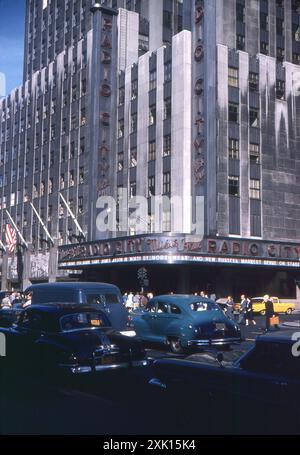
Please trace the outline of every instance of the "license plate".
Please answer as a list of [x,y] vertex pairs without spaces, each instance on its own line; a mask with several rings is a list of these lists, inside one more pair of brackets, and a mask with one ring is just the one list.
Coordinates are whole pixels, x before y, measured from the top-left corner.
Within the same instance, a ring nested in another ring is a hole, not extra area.
[[215,326],[216,326],[216,330],[225,330],[226,327],[224,323],[216,323]]
[[91,325],[94,326],[99,326],[97,327],[101,326],[101,321],[99,320],[91,320]]
[[113,364],[114,362],[114,357],[112,356],[106,356],[102,358],[102,364],[104,365]]

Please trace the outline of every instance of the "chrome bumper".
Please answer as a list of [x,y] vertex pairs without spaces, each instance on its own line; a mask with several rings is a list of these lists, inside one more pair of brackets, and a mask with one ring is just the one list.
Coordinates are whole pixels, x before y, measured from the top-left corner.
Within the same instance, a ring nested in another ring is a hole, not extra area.
[[215,339],[191,340],[187,342],[188,346],[221,346],[233,344],[241,342],[241,338],[235,337],[233,338],[227,338]]
[[149,365],[149,361],[144,359],[145,360],[134,361],[115,364],[102,365],[88,366],[76,366],[61,364],[60,367],[66,370],[72,374],[73,375],[78,375],[90,373],[110,370],[114,370],[123,368],[148,366]]

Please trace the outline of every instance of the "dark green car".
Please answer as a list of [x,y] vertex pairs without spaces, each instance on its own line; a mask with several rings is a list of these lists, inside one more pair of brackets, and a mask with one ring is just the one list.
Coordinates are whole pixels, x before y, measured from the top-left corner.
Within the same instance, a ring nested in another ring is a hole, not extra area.
[[132,324],[138,336],[143,340],[149,342],[156,342],[168,344],[174,353],[180,353],[188,347],[227,346],[241,341],[241,334],[239,326],[225,315],[218,305],[211,300],[197,296],[183,295],[162,295],[154,298],[149,302],[145,310],[131,313]]

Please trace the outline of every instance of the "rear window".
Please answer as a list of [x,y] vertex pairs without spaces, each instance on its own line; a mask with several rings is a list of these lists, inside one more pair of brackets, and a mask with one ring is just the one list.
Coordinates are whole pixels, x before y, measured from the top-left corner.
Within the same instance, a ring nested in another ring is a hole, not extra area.
[[68,331],[84,329],[93,328],[109,327],[110,325],[107,319],[104,315],[100,313],[85,312],[83,313],[77,313],[66,315],[60,318],[60,324],[61,330],[65,332]]
[[103,292],[105,293],[100,293],[86,294],[86,303],[89,304],[117,304],[121,303],[120,296],[116,293],[109,293]]
[[211,302],[194,302],[190,304],[189,305],[190,309],[195,312],[200,312],[207,311],[218,310],[219,309],[217,305]]
[[46,289],[34,289],[32,290],[33,294],[33,300],[34,304],[40,304],[54,302],[68,302],[72,303],[72,302],[76,303],[75,297],[73,289],[52,289],[48,288]]

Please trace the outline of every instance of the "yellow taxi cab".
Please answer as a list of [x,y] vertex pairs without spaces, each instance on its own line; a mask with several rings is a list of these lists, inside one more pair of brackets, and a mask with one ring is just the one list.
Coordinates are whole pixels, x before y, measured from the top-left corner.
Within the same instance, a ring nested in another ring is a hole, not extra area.
[[[291,302],[283,302],[278,299],[278,297],[270,297],[273,302],[275,312],[278,313],[292,314],[292,313],[295,309],[295,304]],[[256,298],[252,298],[253,310],[254,313],[258,313],[262,315],[265,315],[266,311],[264,302],[263,301],[263,297],[254,297]]]

